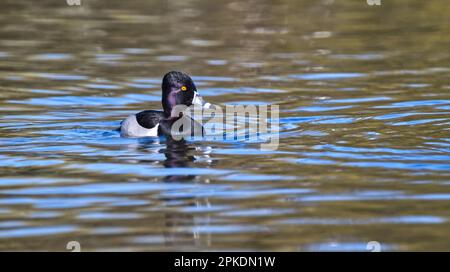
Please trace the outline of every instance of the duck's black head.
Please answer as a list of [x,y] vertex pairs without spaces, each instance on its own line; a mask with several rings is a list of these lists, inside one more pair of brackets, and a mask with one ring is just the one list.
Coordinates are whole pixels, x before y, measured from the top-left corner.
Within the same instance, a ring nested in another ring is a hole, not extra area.
[[166,74],[163,79],[162,86],[162,105],[166,116],[170,116],[173,108],[177,105],[185,105],[189,107],[193,104],[198,104],[204,106],[205,104],[204,102],[198,94],[196,87],[192,79],[188,75],[181,72],[173,71]]

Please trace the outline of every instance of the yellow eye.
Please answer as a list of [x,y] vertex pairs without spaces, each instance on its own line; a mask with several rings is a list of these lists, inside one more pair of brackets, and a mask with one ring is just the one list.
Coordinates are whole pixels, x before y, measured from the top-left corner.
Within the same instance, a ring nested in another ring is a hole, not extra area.
[[186,86],[182,86],[181,89],[182,91],[186,91],[187,89],[187,87]]

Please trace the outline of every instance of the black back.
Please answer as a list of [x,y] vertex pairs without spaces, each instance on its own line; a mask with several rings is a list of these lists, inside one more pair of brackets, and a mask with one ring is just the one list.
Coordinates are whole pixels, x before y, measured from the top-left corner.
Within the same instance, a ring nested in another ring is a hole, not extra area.
[[153,128],[158,124],[159,124],[162,119],[164,119],[164,113],[160,111],[150,110],[146,110],[136,114],[136,118],[139,125],[145,128],[149,129]]

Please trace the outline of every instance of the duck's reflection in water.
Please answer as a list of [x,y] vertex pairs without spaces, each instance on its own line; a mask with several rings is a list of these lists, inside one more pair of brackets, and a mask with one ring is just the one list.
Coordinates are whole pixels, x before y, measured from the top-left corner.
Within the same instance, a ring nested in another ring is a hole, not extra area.
[[[157,217],[160,221],[157,225],[162,231],[161,235],[164,237],[164,247],[171,248],[204,248],[211,244],[211,234],[207,232],[198,233],[195,229],[207,229],[211,220],[210,216],[207,212],[211,207],[208,197],[198,197],[195,193],[185,192],[174,193],[169,185],[167,190],[162,192],[156,196],[158,202],[156,209],[159,213]],[[160,181],[166,183],[193,183],[201,185],[203,183],[209,183],[208,177],[193,174],[189,174],[189,169],[201,167],[203,168],[212,166],[213,162],[210,157],[211,147],[189,142],[183,140],[177,141],[169,139],[160,139],[159,142],[144,140],[140,141],[140,149],[150,152],[156,152],[164,154],[165,159],[163,163],[165,168],[174,168],[174,173],[163,177]],[[180,173],[180,169],[186,168],[186,175]],[[151,222],[148,226],[156,226],[155,222]],[[154,149],[155,145],[159,145],[159,148]]]
[[[184,140],[178,141],[169,138],[166,142],[166,148],[161,150],[164,154],[166,159],[163,164],[167,168],[181,168],[192,167],[195,162],[196,158],[194,154],[197,151],[194,145],[188,145]],[[178,182],[182,180],[191,181],[195,179],[195,176],[191,175],[184,176],[176,175],[169,175],[165,177],[165,181],[169,182],[170,181]]]

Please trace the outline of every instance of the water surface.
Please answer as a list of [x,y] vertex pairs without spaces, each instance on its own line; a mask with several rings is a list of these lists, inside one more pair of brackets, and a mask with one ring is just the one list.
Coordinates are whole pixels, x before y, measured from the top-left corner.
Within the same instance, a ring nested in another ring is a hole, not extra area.
[[[368,241],[379,241],[383,250],[450,250],[450,59],[449,6],[440,1],[407,0],[383,2],[381,7],[370,7],[363,1],[205,1],[82,0],[81,7],[70,7],[62,0],[29,1],[5,0],[0,6],[0,250],[65,250],[68,241],[79,241],[85,251],[110,250],[184,250],[365,251]],[[160,108],[160,83],[162,75],[171,70],[181,70],[193,75],[200,92],[209,102],[220,105],[235,104],[276,104],[280,106],[280,147],[274,151],[261,151],[258,143],[239,141],[194,141],[175,143],[160,139],[124,139],[114,130],[126,116],[141,110]]]

